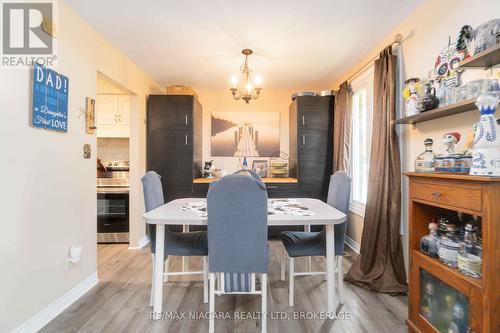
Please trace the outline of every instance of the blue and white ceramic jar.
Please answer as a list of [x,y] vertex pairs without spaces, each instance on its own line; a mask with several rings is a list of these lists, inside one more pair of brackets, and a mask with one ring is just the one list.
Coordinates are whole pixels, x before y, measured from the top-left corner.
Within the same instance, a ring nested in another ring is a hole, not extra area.
[[481,175],[500,176],[500,127],[494,115],[499,102],[499,98],[492,94],[486,94],[478,97],[476,105],[480,112],[481,116],[479,121],[476,127],[472,160],[472,164],[470,172],[471,175]]

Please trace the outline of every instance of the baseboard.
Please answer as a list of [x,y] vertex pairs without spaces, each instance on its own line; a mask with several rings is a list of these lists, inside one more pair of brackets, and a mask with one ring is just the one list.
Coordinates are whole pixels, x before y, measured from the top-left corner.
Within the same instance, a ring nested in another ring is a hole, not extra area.
[[30,333],[39,331],[41,329],[87,292],[95,286],[98,282],[97,272],[94,273],[82,281],[41,311],[20,326],[15,329],[12,333]]
[[150,240],[149,235],[144,235],[144,236],[140,238],[138,242],[137,247],[129,246],[128,250],[129,249],[140,249],[144,247],[148,244],[149,244]]
[[345,244],[355,252],[358,254],[360,253],[360,244],[359,244],[355,241],[349,237],[347,235],[345,238]]

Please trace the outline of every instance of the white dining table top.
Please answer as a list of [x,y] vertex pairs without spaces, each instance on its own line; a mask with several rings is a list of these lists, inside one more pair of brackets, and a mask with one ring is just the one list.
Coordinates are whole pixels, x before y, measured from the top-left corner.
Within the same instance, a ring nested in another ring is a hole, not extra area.
[[[307,208],[315,214],[309,216],[297,215],[286,215],[282,214],[268,215],[268,225],[278,226],[281,225],[313,225],[340,224],[346,220],[346,215],[338,210],[318,199],[302,198],[290,198],[298,201],[300,205]],[[189,203],[198,202],[206,202],[206,198],[184,198],[171,201],[157,208],[143,214],[143,219],[146,223],[151,224],[178,225],[178,224],[197,225],[207,225],[207,217],[203,217],[191,211],[187,211],[180,209]],[[274,198],[268,200],[279,200]]]

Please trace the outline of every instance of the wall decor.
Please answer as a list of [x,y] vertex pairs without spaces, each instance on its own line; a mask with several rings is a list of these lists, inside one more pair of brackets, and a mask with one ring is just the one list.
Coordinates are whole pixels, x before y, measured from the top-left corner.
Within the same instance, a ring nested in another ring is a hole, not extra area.
[[86,133],[90,134],[94,134],[95,130],[97,128],[95,124],[95,102],[94,98],[86,97],[86,105],[85,109],[86,119]]
[[461,71],[456,69],[461,61],[465,58],[463,52],[457,51],[456,44],[449,42],[447,47],[446,47],[440,52],[438,56],[434,67],[435,75],[435,79],[437,83],[442,83],[446,87],[450,88],[459,86],[460,82],[459,81]]
[[83,147],[83,158],[87,159],[91,158],[91,145],[89,144],[84,144]]
[[53,131],[64,132],[68,132],[68,105],[69,79],[65,76],[43,66],[35,63],[34,67],[33,76],[32,106],[31,123],[33,127],[42,128]]
[[268,173],[268,161],[266,160],[254,160],[252,163],[252,170],[256,172],[261,178],[263,178],[267,177]]
[[280,112],[212,112],[211,119],[211,156],[257,157],[269,157],[275,152],[280,150]]

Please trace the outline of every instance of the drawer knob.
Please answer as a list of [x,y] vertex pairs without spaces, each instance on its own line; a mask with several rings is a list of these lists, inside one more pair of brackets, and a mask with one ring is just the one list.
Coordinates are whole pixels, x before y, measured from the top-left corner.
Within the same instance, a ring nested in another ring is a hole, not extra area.
[[432,194],[431,192],[432,196],[436,197],[440,197],[441,195],[441,193],[439,192],[432,192]]

